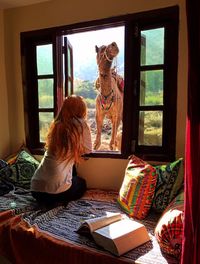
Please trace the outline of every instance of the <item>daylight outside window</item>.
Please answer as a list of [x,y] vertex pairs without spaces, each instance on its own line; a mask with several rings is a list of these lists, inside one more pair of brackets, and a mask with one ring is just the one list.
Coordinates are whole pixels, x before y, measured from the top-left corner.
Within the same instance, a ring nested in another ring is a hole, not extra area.
[[[84,97],[87,103],[88,111],[88,122],[91,129],[93,146],[95,151],[121,151],[122,120],[124,79],[124,27],[115,27],[106,29],[86,32],[68,35],[66,36],[73,49],[73,61],[74,83],[74,93]],[[114,115],[119,115],[121,110],[121,118],[116,127],[117,131],[114,137],[114,141],[111,146],[112,133],[115,128],[115,124],[113,120]],[[117,96],[121,96],[122,103],[119,106],[115,107]],[[97,126],[102,126],[102,130],[98,133],[100,134],[100,139],[97,139],[98,135],[97,134],[98,130]],[[111,47],[119,49],[116,54],[112,53]],[[97,62],[97,49],[99,49],[100,56]],[[107,46],[102,48],[102,53],[100,49],[102,46]],[[109,85],[109,75],[111,82]],[[113,112],[112,108],[115,108],[115,112]],[[102,121],[102,125],[98,123]],[[116,48],[113,43],[116,43]]]
[[[64,37],[70,47],[67,51],[67,63],[64,69],[63,79],[68,78],[67,84],[70,91],[73,85],[73,92],[78,95],[82,96],[86,101],[88,109],[88,122],[91,129],[93,146],[95,151],[121,151],[122,123],[122,115],[116,128],[113,119],[113,115],[118,115],[123,112],[124,74],[124,26],[112,28],[66,35]],[[163,106],[163,75],[164,53],[164,28],[158,28],[154,29],[141,31],[141,53],[140,62],[141,66],[140,79],[140,104],[143,108],[139,111],[139,124],[138,145],[149,145],[162,146],[162,120],[163,112],[158,110],[152,111],[145,109],[145,106]],[[37,46],[37,64],[39,80],[38,81],[38,93],[39,109],[53,108],[53,79],[47,78],[48,74],[53,74],[52,61],[52,45]],[[44,143],[48,129],[53,117],[53,112],[44,113],[39,112],[40,128],[40,141]],[[120,95],[123,103],[113,111],[115,100]],[[109,54],[109,50],[112,46],[117,49],[116,54]],[[116,131],[114,138],[114,142],[111,143],[114,128]],[[109,87],[109,75],[111,82]],[[99,133],[99,126],[101,130]]]

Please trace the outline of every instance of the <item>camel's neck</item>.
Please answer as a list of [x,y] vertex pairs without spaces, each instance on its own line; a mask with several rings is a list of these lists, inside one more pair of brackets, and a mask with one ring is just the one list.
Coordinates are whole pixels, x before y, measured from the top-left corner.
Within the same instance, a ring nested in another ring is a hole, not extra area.
[[112,63],[107,61],[106,63],[99,65],[99,81],[101,92],[104,96],[108,95],[112,90],[112,80],[111,69],[111,65]]
[[111,73],[107,74],[100,73],[99,77],[99,81],[101,92],[104,96],[108,95],[111,91],[112,90],[112,86]]

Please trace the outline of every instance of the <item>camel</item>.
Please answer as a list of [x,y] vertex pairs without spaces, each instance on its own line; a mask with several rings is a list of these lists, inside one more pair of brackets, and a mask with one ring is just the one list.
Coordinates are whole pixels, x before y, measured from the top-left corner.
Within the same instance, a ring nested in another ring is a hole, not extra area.
[[117,44],[113,42],[106,46],[104,45],[100,47],[95,46],[96,51],[97,55],[96,57],[98,68],[99,75],[96,81],[95,85],[98,91],[98,94],[96,98],[96,121],[97,131],[96,138],[94,142],[94,150],[98,150],[101,145],[101,137],[103,121],[106,116],[111,122],[112,126],[112,130],[111,139],[109,145],[110,150],[116,150],[118,144],[116,136],[117,136],[118,128],[122,120],[123,102],[123,78],[117,74],[115,68],[111,68],[112,64],[114,58],[118,55],[119,51]]

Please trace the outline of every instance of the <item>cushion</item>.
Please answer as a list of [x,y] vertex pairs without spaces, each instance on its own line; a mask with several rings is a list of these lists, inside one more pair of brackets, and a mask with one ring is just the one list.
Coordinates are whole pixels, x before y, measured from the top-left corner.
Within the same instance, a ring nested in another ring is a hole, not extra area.
[[35,171],[39,164],[39,161],[38,161],[29,153],[25,150],[21,150],[18,154],[15,160],[15,161],[8,165],[4,171],[1,171],[0,176],[6,180],[6,181],[11,183],[17,187],[20,187],[26,189],[30,189],[30,185],[31,179]]
[[14,187],[7,178],[9,178],[10,173],[10,169],[6,161],[2,160],[0,160],[0,196],[5,195],[3,194],[9,193],[12,189],[13,191]]
[[146,162],[133,155],[132,155],[126,169],[124,179],[122,185],[120,189],[119,195],[117,200],[119,204],[126,213],[133,218],[142,219],[146,217],[151,207],[152,202],[155,190],[157,178],[156,169],[152,166]]
[[183,173],[180,169],[181,166],[183,162],[182,158],[179,159],[166,165],[162,165],[156,166],[155,167],[157,171],[158,177],[155,193],[152,206],[155,211],[158,212],[163,212],[171,201],[173,200],[183,186]]
[[184,192],[182,191],[168,206],[163,213],[155,229],[155,236],[163,252],[176,256],[178,258],[180,258],[181,254],[182,244],[183,228],[184,206]]
[[7,166],[7,162],[1,159],[0,160],[0,170],[6,167]]
[[11,165],[16,162],[16,160],[21,151],[24,150],[30,154],[31,155],[30,151],[28,150],[24,144],[20,146],[19,149],[3,159],[7,162],[7,163]]

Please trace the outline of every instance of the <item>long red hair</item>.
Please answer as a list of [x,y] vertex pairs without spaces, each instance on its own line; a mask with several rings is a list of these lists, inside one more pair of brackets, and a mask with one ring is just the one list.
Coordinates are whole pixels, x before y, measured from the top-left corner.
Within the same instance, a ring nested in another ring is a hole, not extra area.
[[85,119],[87,114],[87,108],[85,103],[82,97],[74,95],[66,97],[64,101],[61,109],[57,116],[52,123],[48,132],[46,141],[45,148],[49,150],[49,152],[55,156],[57,160],[62,161],[66,159],[74,159],[76,163],[80,162],[81,156],[83,153],[83,147],[81,141],[81,135],[83,132],[83,128],[80,119]]

